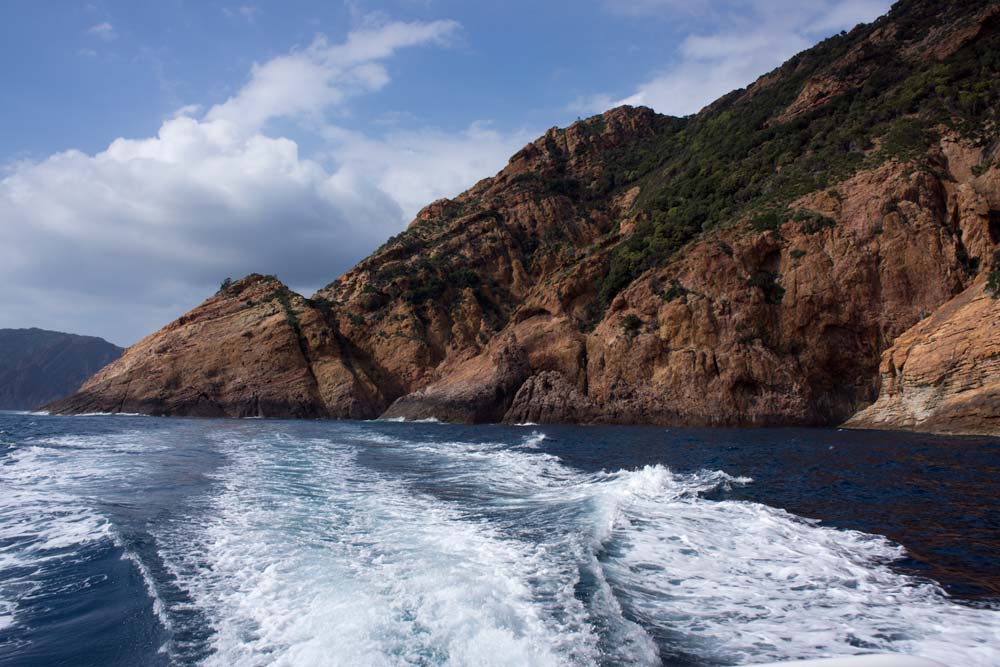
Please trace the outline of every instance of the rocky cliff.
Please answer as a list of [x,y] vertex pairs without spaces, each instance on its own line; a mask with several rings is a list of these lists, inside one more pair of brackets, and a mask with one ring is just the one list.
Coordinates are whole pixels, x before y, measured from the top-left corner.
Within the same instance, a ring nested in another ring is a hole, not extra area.
[[33,329],[0,329],[0,410],[27,410],[37,408],[47,403],[75,392],[88,377],[121,355],[122,349],[100,338]]
[[1000,434],[1000,302],[985,289],[985,280],[981,279],[897,339],[891,348],[884,353],[880,369],[882,390],[876,403],[851,418],[847,425],[855,428],[906,429],[946,433]]
[[253,275],[226,287],[197,308],[128,349],[124,356],[89,379],[77,393],[51,406],[57,412],[139,412],[153,414],[244,417],[273,416],[309,418],[332,416],[349,418],[369,416],[366,388],[356,380],[353,371],[345,365],[339,339],[326,323],[323,314],[272,276]]
[[198,308],[131,349],[70,399],[52,407],[59,411],[118,409],[173,414],[423,418],[469,421],[565,421],[743,425],[840,423],[890,390],[879,358],[899,337],[976,283],[1000,241],[1000,142],[996,140],[1000,90],[1000,9],[996,3],[905,0],[879,21],[833,37],[687,119],[663,116],[644,108],[622,107],[547,133],[514,155],[504,170],[453,199],[432,203],[398,236],[308,300],[292,293],[274,279],[254,275],[227,287]]

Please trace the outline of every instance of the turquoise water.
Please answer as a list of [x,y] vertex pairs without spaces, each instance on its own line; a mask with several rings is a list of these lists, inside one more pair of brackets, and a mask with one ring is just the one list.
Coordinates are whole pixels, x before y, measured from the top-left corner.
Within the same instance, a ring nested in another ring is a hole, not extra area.
[[59,417],[0,413],[0,665],[741,665],[780,659],[888,651],[932,657],[953,665],[1000,665],[1000,440],[820,430],[689,430],[633,427],[460,426],[426,423],[173,420],[123,416]]

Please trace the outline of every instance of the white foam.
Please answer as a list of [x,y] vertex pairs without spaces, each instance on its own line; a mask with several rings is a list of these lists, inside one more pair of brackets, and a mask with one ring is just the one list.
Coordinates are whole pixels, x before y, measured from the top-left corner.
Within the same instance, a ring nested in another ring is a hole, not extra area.
[[156,581],[146,564],[136,554],[131,551],[116,537],[115,542],[123,550],[122,559],[127,560],[135,566],[141,577],[148,595],[152,602],[153,611],[162,625],[169,633],[174,629],[172,621],[167,612],[166,606],[157,589]]
[[[291,438],[279,423],[215,427],[228,464],[218,471],[202,512],[176,517],[154,528],[164,565],[193,602],[165,604],[147,567],[131,553],[162,623],[170,631],[184,605],[193,604],[214,630],[207,665],[374,665],[441,664],[522,665],[661,664],[660,648],[695,655],[705,662],[735,664],[879,651],[915,654],[953,665],[999,665],[1000,612],[955,604],[937,586],[901,575],[888,566],[903,550],[880,537],[830,528],[757,503],[707,500],[704,493],[753,481],[716,470],[680,474],[658,465],[625,471],[584,473],[539,450],[546,436],[537,430],[510,443],[445,441],[446,429],[428,429],[421,440],[410,441],[347,425],[331,427],[332,440]],[[114,539],[113,530],[92,501],[104,485],[126,484],[148,453],[165,446],[144,429],[107,436],[52,438],[8,451],[0,468],[0,539],[13,539],[14,548],[0,548],[0,567],[43,564],[95,540]],[[17,593],[0,588],[0,629],[17,623]],[[399,462],[391,476],[364,465],[368,455]],[[589,598],[574,594],[579,586],[589,587]]]
[[537,449],[547,438],[544,433],[534,432],[529,436],[522,439],[524,447]]
[[[0,461],[0,540],[5,546],[0,549],[0,569],[19,573],[0,582],[0,614],[8,625],[17,624],[20,604],[43,586],[48,572],[80,558],[83,548],[103,542],[118,543],[110,522],[97,508],[95,500],[104,489],[124,484],[143,461],[141,455],[157,448],[143,439],[147,434],[137,431],[126,431],[117,434],[97,436],[62,436],[37,439],[11,448]],[[82,589],[98,583],[99,579],[84,579],[62,576],[64,591]],[[50,593],[60,591],[45,589]]]
[[[15,448],[8,452],[0,465],[0,541],[0,571],[18,572],[0,582],[0,616],[3,626],[9,627],[17,622],[21,601],[28,598],[39,588],[47,570],[58,563],[72,559],[77,549],[110,538],[110,525],[106,519],[67,491],[76,472],[61,465],[59,453],[50,448],[35,446]],[[93,582],[78,581],[68,585],[86,587]]]
[[[290,449],[268,441],[226,442],[232,465],[221,474],[225,492],[217,498],[211,521],[178,530],[176,540],[164,539],[162,555],[177,579],[212,620],[215,631],[211,664],[274,665],[353,664],[379,665],[416,663],[514,665],[594,664],[598,657],[596,637],[587,623],[585,609],[572,595],[572,585],[561,586],[544,555],[533,546],[502,539],[490,525],[468,521],[455,509],[357,466],[351,449],[320,441],[297,443]],[[536,600],[541,585],[561,615],[556,619]],[[576,578],[576,568],[563,568]]]
[[[116,417],[147,417],[151,415],[143,413],[111,412],[90,412],[88,413],[81,413],[65,416],[82,417],[105,417],[109,416]],[[44,412],[36,414],[40,414],[48,415],[50,413]]]
[[436,455],[446,479],[468,484],[476,479],[510,507],[543,507],[565,518],[572,508],[586,508],[579,534],[599,558],[609,587],[615,594],[605,612],[615,617],[614,601],[620,601],[626,613],[661,638],[673,636],[677,649],[732,663],[848,655],[878,651],[905,653],[970,666],[1000,665],[1000,611],[957,605],[938,586],[899,574],[888,565],[903,555],[903,549],[878,536],[824,527],[781,510],[754,503],[705,500],[702,493],[753,481],[714,470],[679,476],[660,465],[588,476],[568,469],[555,457],[491,444],[424,443],[411,450]]
[[[904,653],[966,665],[996,665],[1000,655],[1000,612],[974,609],[951,602],[937,586],[897,574],[887,564],[903,555],[902,549],[882,538],[853,531],[830,529],[771,507],[749,502],[707,501],[692,493],[676,493],[676,477],[663,472],[660,486],[648,478],[634,486],[625,478],[627,500],[617,499],[618,514],[607,542],[612,545],[604,564],[609,580],[629,610],[647,626],[665,633],[681,634],[684,644],[716,660],[736,663],[793,658],[813,658],[884,651]],[[696,489],[713,483],[711,474],[683,481]],[[649,470],[636,473],[649,478]]]

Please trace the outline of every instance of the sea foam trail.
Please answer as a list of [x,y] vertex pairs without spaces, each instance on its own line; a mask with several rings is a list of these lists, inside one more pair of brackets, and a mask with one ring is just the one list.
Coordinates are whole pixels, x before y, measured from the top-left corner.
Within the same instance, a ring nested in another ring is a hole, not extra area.
[[[1000,611],[968,607],[951,601],[937,585],[897,573],[888,564],[904,555],[902,549],[879,536],[830,528],[758,503],[706,500],[704,492],[753,481],[714,470],[680,475],[658,465],[635,470],[589,475],[564,467],[557,457],[528,450],[540,434],[533,434],[516,446],[446,442],[399,446],[436,458],[435,464],[453,484],[479,485],[481,496],[510,509],[509,535],[532,533],[526,516],[540,519],[533,538],[543,545],[556,526],[571,526],[600,564],[599,589],[604,583],[615,596],[604,610],[620,628],[624,618],[634,620],[669,654],[732,664],[886,651],[913,654],[953,664],[990,666],[1000,664]],[[576,551],[581,568],[588,567],[585,551]]]
[[[80,557],[79,552],[89,546],[111,541],[111,525],[106,519],[71,491],[88,472],[84,469],[62,465],[68,457],[67,452],[45,446],[21,446],[8,451],[0,466],[0,575],[0,629],[8,628],[18,623],[23,602],[43,592],[53,593],[58,591],[42,591],[50,573]],[[60,577],[60,586],[85,588],[94,582]]]
[[[956,605],[935,585],[899,574],[890,567],[903,551],[881,537],[826,527],[758,503],[706,499],[705,493],[753,481],[711,469],[682,474],[659,465],[610,472],[582,473],[548,452],[542,430],[523,431],[509,442],[447,441],[452,429],[336,424],[309,427],[259,423],[237,427],[212,425],[200,447],[221,451],[226,462],[198,492],[149,528],[158,556],[147,563],[127,552],[144,581],[164,629],[192,643],[165,647],[180,665],[579,665],[746,664],[794,658],[882,651],[922,655],[955,667],[1000,665],[1000,611]],[[0,467],[0,628],[19,627],[19,603],[35,594],[49,571],[97,546],[123,543],[101,508],[111,489],[132,488],[166,448],[177,447],[177,432],[159,436],[144,429],[100,436],[48,438],[7,448]],[[169,459],[186,476],[186,455]]]
[[[354,449],[322,440],[293,442],[278,437],[222,442],[231,462],[219,475],[224,488],[206,522],[178,527],[173,537],[161,537],[162,555],[178,581],[212,620],[215,632],[209,664],[274,665],[402,665],[406,664],[487,665],[595,665],[600,657],[596,639],[571,591],[549,586],[552,574],[534,546],[503,539],[487,523],[467,520],[457,509],[356,464]],[[548,589],[561,613],[551,616],[535,599],[539,585]]]
[[144,455],[158,448],[147,440],[149,433],[127,432],[98,436],[59,436],[34,439],[7,447],[0,464],[0,629],[14,633],[4,648],[11,650],[25,646],[39,636],[32,626],[39,614],[46,616],[52,613],[50,600],[81,600],[97,587],[106,587],[110,576],[98,565],[96,572],[93,565],[115,550],[132,563],[143,580],[152,603],[152,609],[165,629],[169,632],[169,620],[157,595],[154,580],[140,559],[129,551],[110,520],[100,509],[102,494],[109,488],[123,488],[141,469]]

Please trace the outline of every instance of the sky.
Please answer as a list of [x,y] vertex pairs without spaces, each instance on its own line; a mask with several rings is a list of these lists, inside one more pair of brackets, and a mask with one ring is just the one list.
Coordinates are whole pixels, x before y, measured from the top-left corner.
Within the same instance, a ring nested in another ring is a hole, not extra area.
[[252,2],[95,0],[90,2],[11,0],[0,4],[0,261],[0,327],[41,327],[101,337],[129,346],[200,303],[227,277],[270,272],[307,296],[342,273],[407,224],[427,202],[456,194],[503,167],[510,155],[552,126],[563,126],[621,104],[646,105],[662,113],[687,116],[732,89],[740,88],[821,39],[887,12],[890,0],[513,0],[495,3],[441,0],[259,0]]

